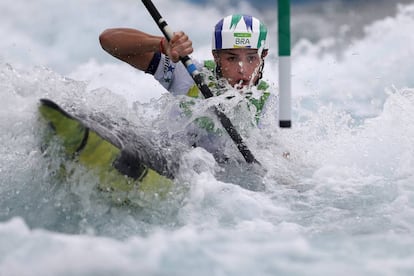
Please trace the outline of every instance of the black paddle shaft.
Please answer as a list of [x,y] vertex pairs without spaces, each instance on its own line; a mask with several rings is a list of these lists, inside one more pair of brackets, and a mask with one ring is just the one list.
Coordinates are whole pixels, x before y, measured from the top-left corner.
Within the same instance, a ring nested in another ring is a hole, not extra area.
[[[243,140],[228,117],[221,111],[216,107],[214,107],[214,111],[222,125],[229,135],[234,142],[246,161],[246,162],[251,163],[259,163],[256,159]],[[209,88],[204,82],[204,79],[191,60],[189,56],[180,57],[181,62],[182,62],[193,79],[202,94],[203,94],[204,98],[209,98],[213,96],[213,94]],[[142,0],[143,3],[164,35],[169,42],[173,34],[169,27],[167,23],[162,17],[157,9],[154,5],[151,0]]]

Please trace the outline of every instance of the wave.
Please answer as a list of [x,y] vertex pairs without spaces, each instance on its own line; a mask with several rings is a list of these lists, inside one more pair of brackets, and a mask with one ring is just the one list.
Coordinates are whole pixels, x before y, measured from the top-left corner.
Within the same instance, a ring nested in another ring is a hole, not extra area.
[[[235,274],[239,275],[308,274],[369,275],[412,274],[414,266],[410,263],[413,223],[414,110],[413,48],[406,46],[413,44],[414,5],[399,5],[396,13],[361,24],[359,35],[319,35],[299,36],[292,50],[293,128],[285,131],[274,127],[256,134],[250,141],[268,172],[260,181],[267,189],[261,193],[242,188],[238,177],[223,181],[218,178],[214,162],[201,152],[193,152],[189,160],[205,160],[200,171],[189,166],[182,178],[188,188],[179,201],[171,201],[150,210],[117,207],[100,197],[93,188],[96,180],[91,173],[79,167],[75,168],[76,174],[66,182],[55,181],[53,177],[60,167],[40,151],[41,123],[37,115],[38,99],[44,97],[66,102],[77,101],[92,109],[134,118],[156,119],[169,101],[163,90],[148,76],[110,58],[98,47],[97,36],[106,27],[125,25],[157,31],[147,13],[134,1],[119,1],[104,5],[99,1],[74,1],[52,14],[44,8],[58,6],[62,3],[43,0],[25,3],[3,1],[0,5],[1,34],[9,39],[0,41],[0,146],[0,259],[0,274],[15,275],[74,275],[111,274],[134,275],[141,273],[163,275],[190,275]],[[180,1],[175,2],[159,0],[159,4],[171,23],[182,29],[195,29],[196,59],[210,56],[207,34],[214,20],[232,8],[223,11]],[[275,50],[267,60],[264,78],[277,87],[278,58]],[[205,16],[183,21],[180,7],[192,14],[203,12]],[[39,19],[36,25],[26,20],[34,13]],[[290,159],[282,158],[285,150],[290,151]],[[246,9],[256,10],[244,3]]]

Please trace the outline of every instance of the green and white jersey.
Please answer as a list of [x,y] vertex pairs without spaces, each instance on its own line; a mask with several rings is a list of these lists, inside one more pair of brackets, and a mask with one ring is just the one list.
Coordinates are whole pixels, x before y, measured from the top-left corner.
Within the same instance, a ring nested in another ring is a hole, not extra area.
[[[198,89],[195,85],[193,80],[182,63],[174,63],[166,56],[157,52],[151,64],[152,70],[147,70],[147,72],[153,74],[155,79],[167,90],[174,95],[186,95],[192,97],[199,97],[198,93]],[[257,110],[256,119],[259,127],[262,127],[266,122],[265,121],[277,119],[278,113],[277,106],[278,98],[275,92],[271,90],[268,84],[261,80],[256,88],[257,92],[248,97],[249,102],[255,106]],[[214,72],[215,63],[210,60],[202,62],[194,61],[197,68],[200,72],[207,70]]]
[[[162,54],[156,53],[147,72],[153,74],[155,79],[167,90],[174,95],[189,96],[185,100],[181,102],[177,117],[180,112],[191,117],[195,101],[202,97],[198,89],[193,80],[182,63],[174,63],[166,56]],[[254,110],[254,118],[246,118],[245,124],[251,126],[254,124],[260,128],[264,127],[277,121],[277,113],[278,101],[276,93],[272,93],[268,84],[261,80],[258,85],[252,90],[254,92],[245,94],[245,98],[238,97],[246,104],[240,106],[238,119],[246,115],[250,110]],[[201,146],[216,156],[221,153],[229,142],[227,135],[223,135],[225,132],[221,127],[219,123],[214,123],[213,114],[207,114],[202,116],[195,118],[193,123],[187,128],[189,141],[190,145]],[[218,88],[217,81],[214,76],[215,68],[215,63],[212,61],[205,61],[202,63],[196,61],[195,65],[200,72],[209,73],[210,81],[208,84],[214,94],[218,94],[223,98],[223,102],[227,98],[225,93],[222,88]],[[229,94],[233,93],[229,90]]]

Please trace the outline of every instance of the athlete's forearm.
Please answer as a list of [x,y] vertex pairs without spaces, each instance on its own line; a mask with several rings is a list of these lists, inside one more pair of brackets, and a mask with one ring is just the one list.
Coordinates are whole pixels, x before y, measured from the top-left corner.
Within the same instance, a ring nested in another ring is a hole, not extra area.
[[103,32],[99,37],[101,45],[105,51],[117,57],[139,55],[150,52],[154,52],[159,50],[160,41],[162,37],[158,36],[154,36],[143,32],[138,30],[126,28],[117,28],[113,29],[108,29]]
[[144,71],[146,70],[155,52],[160,50],[160,42],[162,38],[161,36],[154,36],[135,29],[123,28],[106,29],[99,37],[100,43],[103,49],[114,57],[124,61],[137,68]]

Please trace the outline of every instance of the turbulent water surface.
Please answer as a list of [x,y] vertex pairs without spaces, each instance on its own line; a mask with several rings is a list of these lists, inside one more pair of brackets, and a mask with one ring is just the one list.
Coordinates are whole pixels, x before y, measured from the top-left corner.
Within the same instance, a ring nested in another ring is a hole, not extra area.
[[[265,130],[254,132],[247,141],[265,169],[261,177],[236,166],[221,172],[210,154],[198,149],[186,152],[176,185],[181,188],[174,191],[168,199],[156,201],[146,208],[116,205],[96,189],[97,179],[94,174],[75,164],[66,164],[73,172],[67,180],[57,180],[63,156],[46,154],[41,149],[45,123],[38,116],[38,99],[47,97],[66,104],[70,108],[71,104],[115,117],[122,116],[141,125],[143,129],[163,124],[162,119],[174,100],[150,77],[108,56],[99,46],[98,35],[106,28],[118,26],[133,27],[160,34],[141,2],[129,0],[111,1],[4,0],[0,4],[0,106],[0,275],[412,275],[414,270],[414,65],[411,60],[414,55],[414,5],[407,1],[352,1],[297,1],[292,8],[292,59],[293,129],[279,129],[275,121]],[[256,7],[253,2],[221,2],[218,6],[202,2],[158,0],[156,4],[173,29],[185,30],[194,41],[194,59],[209,58],[211,28],[219,18],[233,12],[249,13],[265,19],[272,37],[270,55],[267,59],[264,78],[277,88],[278,74],[276,9],[265,1]],[[265,190],[253,191],[243,187],[253,183],[263,186]],[[290,157],[284,158],[283,153],[289,151]],[[170,129],[181,127],[167,124]]]

